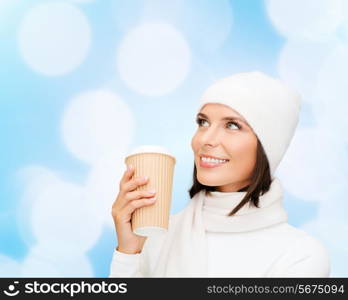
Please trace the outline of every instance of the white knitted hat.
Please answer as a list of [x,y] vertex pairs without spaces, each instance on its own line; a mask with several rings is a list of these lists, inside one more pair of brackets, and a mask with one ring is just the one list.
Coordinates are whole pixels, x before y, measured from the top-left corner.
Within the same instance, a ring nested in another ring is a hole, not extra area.
[[270,166],[271,176],[275,171],[286,151],[291,141],[298,123],[301,104],[301,98],[300,94],[279,80],[258,71],[240,73],[218,80],[205,90],[199,102],[198,111],[202,109],[205,104],[210,103],[219,103],[227,105],[236,111],[245,118],[252,128],[259,139],[266,153]]

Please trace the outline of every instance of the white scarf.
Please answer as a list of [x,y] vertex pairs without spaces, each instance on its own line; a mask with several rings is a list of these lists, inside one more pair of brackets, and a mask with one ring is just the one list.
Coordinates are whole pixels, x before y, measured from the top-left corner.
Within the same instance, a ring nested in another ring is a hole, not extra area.
[[169,225],[169,231],[165,234],[159,257],[152,275],[154,277],[208,277],[207,270],[207,247],[205,233],[206,231],[215,232],[240,232],[254,230],[270,226],[287,221],[287,214],[282,205],[283,193],[282,186],[277,178],[273,178],[271,186],[268,192],[259,197],[259,208],[246,204],[233,216],[226,216],[227,213],[237,206],[246,194],[246,192],[211,192],[211,196],[207,196],[203,190],[196,194],[182,211],[172,216]]

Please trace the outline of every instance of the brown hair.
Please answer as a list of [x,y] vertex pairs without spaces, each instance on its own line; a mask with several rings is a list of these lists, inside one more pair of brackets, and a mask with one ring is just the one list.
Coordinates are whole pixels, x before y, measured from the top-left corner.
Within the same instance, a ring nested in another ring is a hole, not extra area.
[[[259,197],[268,191],[270,187],[272,181],[270,171],[269,163],[266,155],[262,146],[261,142],[257,138],[257,153],[255,166],[251,178],[251,184],[237,191],[240,192],[245,191],[247,192],[245,196],[241,201],[227,216],[232,216],[247,203],[249,202],[254,204],[254,206],[258,207]],[[217,191],[217,188],[214,186],[207,186],[202,184],[198,182],[197,177],[197,170],[194,164],[193,179],[193,184],[189,190],[188,190],[191,199],[199,192],[204,189],[208,196],[211,191]]]

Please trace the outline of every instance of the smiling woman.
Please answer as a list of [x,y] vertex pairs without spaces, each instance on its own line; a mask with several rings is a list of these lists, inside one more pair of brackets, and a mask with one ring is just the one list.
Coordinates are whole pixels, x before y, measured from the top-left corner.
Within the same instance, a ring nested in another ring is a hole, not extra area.
[[200,102],[197,118],[198,129],[190,141],[194,156],[193,185],[188,191],[191,199],[185,208],[178,213],[170,216],[168,232],[164,235],[147,237],[141,253],[127,254],[115,250],[110,277],[317,277],[328,277],[330,272],[330,261],[328,252],[323,244],[304,231],[287,223],[287,213],[283,206],[283,190],[280,181],[273,175],[293,136],[298,122],[300,107],[300,95],[280,81],[259,72],[249,72],[234,75],[217,81],[204,92]]
[[[258,207],[259,196],[265,193],[269,190],[271,182],[271,177],[268,160],[261,143],[246,120],[234,110],[223,104],[206,104],[198,115],[196,120],[198,128],[190,143],[194,153],[195,159],[193,174],[193,184],[189,191],[191,199],[202,190],[206,191],[207,195],[211,195],[210,191],[227,192],[236,192],[248,191],[243,199],[228,215],[232,216],[249,201],[253,203],[254,206]],[[223,117],[228,114],[230,117]]]
[[[248,202],[251,201],[256,207],[258,204],[259,196],[268,191],[271,183],[271,177],[268,161],[262,145],[247,121],[234,110],[226,105],[214,103],[216,104],[205,104],[197,116],[196,121],[199,127],[191,142],[191,146],[195,155],[195,162],[193,173],[193,184],[189,191],[191,199],[197,193],[204,189],[209,196],[211,191],[228,192],[237,192],[248,191],[243,199],[229,214],[230,217]],[[224,164],[209,163],[206,166],[202,161],[206,156],[229,159]],[[213,170],[209,167],[220,167]],[[222,117],[228,113],[229,117]],[[202,126],[208,122],[209,126]]]

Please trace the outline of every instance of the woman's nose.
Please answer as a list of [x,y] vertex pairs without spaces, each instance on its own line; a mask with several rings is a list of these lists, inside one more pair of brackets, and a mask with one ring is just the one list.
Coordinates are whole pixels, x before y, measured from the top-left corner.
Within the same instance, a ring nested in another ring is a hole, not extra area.
[[215,145],[219,143],[222,137],[219,132],[219,130],[220,129],[211,127],[205,131],[201,136],[201,142],[204,146],[206,144]]

